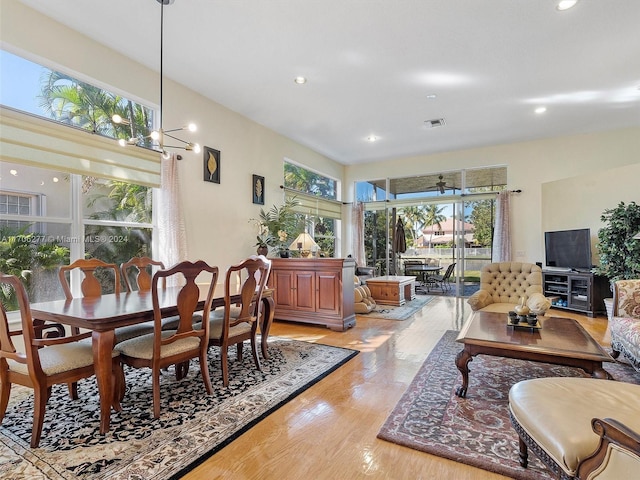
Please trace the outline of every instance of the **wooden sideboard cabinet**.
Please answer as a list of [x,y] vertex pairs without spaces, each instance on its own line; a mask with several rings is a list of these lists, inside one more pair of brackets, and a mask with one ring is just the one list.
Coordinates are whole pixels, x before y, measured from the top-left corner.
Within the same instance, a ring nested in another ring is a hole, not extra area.
[[355,263],[354,259],[320,258],[273,258],[268,286],[274,289],[275,319],[281,320],[323,325],[333,330],[342,331],[355,325],[354,285]]

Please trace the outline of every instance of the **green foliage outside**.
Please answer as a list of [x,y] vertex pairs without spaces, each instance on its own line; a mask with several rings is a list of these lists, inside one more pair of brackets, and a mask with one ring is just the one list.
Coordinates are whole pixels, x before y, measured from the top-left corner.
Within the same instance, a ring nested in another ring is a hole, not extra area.
[[[25,286],[28,295],[32,297],[32,278],[36,270],[51,270],[62,264],[69,262],[69,249],[49,241],[41,235],[28,232],[29,226],[20,229],[0,228],[0,271],[6,274],[18,276]],[[0,300],[8,311],[18,309],[17,299],[13,290],[3,288],[0,292]]]

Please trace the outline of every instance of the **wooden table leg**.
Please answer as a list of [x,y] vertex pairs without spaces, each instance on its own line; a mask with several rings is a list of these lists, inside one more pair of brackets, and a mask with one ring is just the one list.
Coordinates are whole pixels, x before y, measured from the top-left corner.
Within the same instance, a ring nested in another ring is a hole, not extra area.
[[261,347],[262,355],[264,359],[269,359],[267,348],[267,344],[270,327],[273,321],[275,312],[275,303],[272,296],[262,298],[263,305],[262,318],[262,322],[260,326],[261,336]]
[[457,388],[455,392],[457,396],[462,398],[466,397],[468,386],[468,372],[469,374],[468,363],[472,360],[472,356],[466,347],[458,353],[456,357],[456,365],[458,369],[462,375],[462,385]]
[[112,354],[114,343],[114,330],[100,332],[94,331],[92,334],[92,344],[96,377],[98,386],[100,402],[100,433],[105,434],[109,431],[111,407],[114,402],[114,387],[112,381]]

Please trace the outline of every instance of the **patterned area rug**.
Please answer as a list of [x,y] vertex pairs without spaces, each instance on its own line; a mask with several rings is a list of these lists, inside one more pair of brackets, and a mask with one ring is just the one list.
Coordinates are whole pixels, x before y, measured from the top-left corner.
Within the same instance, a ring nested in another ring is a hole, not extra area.
[[379,318],[391,320],[405,320],[409,318],[432,300],[435,297],[421,295],[399,307],[387,305],[382,305],[378,304],[377,308],[371,311],[370,313],[363,315],[363,317]]
[[[581,369],[520,360],[478,355],[470,364],[469,387],[466,399],[458,398],[453,391],[461,382],[461,376],[455,365],[455,357],[463,345],[454,342],[458,332],[448,330],[426,360],[416,376],[380,430],[378,437],[391,442],[518,479],[533,480],[552,478],[548,470],[532,453],[529,457],[529,465],[527,469],[520,468],[518,460],[518,437],[511,426],[508,414],[508,392],[511,385],[524,379],[554,376],[589,377]],[[617,380],[640,384],[640,374],[627,365],[610,363],[603,367]]]
[[148,369],[126,369],[127,389],[122,411],[112,413],[111,431],[106,435],[99,435],[99,407],[94,378],[79,382],[79,401],[70,401],[66,386],[55,386],[48,404],[40,448],[29,448],[33,410],[33,397],[30,389],[19,387],[13,389],[8,411],[0,429],[0,478],[92,479],[158,479],[177,478],[220,449],[288,401],[338,368],[359,352],[352,350],[293,340],[274,338],[269,340],[270,359],[262,362],[263,372],[256,371],[250,351],[246,347],[242,362],[235,361],[235,348],[230,349],[229,388],[223,388],[218,349],[210,349],[210,366],[214,395],[207,397],[197,364],[192,363],[187,379],[176,381],[172,370],[161,377],[161,417],[153,420],[151,379]]

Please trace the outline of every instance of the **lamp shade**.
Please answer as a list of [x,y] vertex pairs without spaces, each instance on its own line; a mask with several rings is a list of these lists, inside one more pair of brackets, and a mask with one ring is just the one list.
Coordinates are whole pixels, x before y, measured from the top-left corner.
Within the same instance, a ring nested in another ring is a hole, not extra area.
[[318,247],[316,243],[308,233],[304,232],[299,234],[297,238],[292,242],[289,248],[292,250],[311,251],[314,247],[316,248]]

